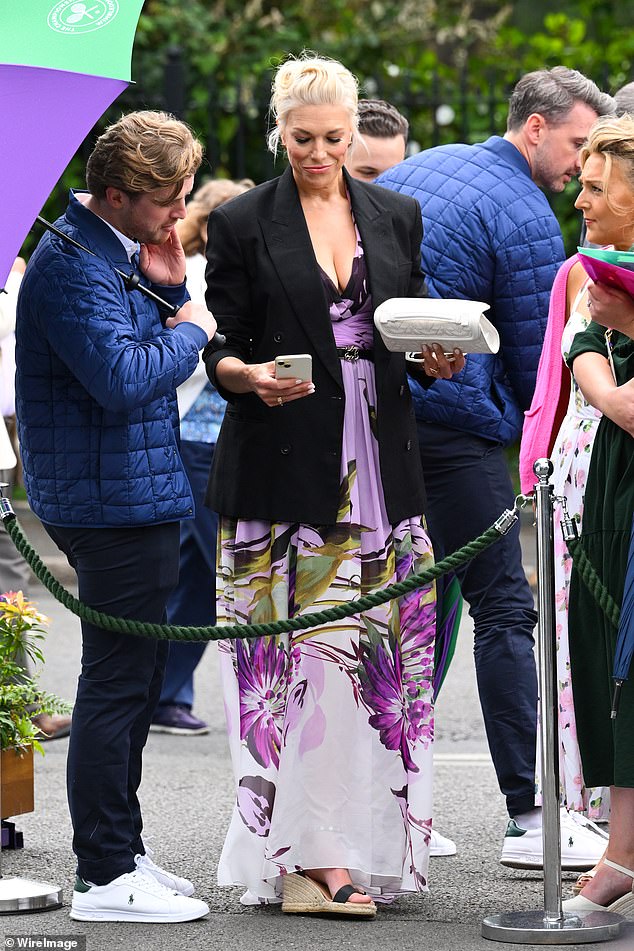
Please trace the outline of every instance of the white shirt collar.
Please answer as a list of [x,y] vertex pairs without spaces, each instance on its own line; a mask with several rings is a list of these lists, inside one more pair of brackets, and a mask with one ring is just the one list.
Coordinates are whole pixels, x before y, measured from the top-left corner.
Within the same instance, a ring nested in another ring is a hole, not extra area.
[[102,219],[113,232],[123,245],[130,262],[132,261],[132,256],[140,251],[140,243],[123,234],[108,222]]

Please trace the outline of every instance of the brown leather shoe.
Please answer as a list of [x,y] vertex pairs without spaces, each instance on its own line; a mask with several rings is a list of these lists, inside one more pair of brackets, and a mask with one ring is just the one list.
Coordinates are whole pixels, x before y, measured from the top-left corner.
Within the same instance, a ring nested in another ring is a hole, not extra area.
[[72,719],[71,715],[47,714],[41,714],[32,718],[33,724],[40,730],[42,734],[39,738],[41,742],[57,739],[68,736],[70,732]]

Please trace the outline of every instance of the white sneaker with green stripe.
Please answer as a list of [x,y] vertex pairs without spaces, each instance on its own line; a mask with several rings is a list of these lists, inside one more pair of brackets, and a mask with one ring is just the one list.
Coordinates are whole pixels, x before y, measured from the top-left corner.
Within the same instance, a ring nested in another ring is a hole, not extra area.
[[[580,814],[561,808],[560,813],[561,857],[561,869],[582,871],[592,868],[602,856],[608,844],[608,835],[595,824]],[[532,829],[522,829],[514,819],[509,819],[502,850],[501,864],[512,868],[543,869],[542,825]]]
[[85,882],[78,876],[74,886],[70,915],[72,919],[84,921],[120,921],[160,923],[192,921],[203,917],[209,913],[209,908],[203,901],[185,896],[162,885],[150,874],[137,867],[134,872],[125,873],[106,885],[96,885]]

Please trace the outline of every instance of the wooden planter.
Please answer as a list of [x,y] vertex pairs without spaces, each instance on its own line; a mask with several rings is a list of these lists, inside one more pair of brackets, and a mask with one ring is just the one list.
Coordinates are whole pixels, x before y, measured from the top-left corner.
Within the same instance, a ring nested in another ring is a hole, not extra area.
[[24,751],[17,751],[13,749],[2,750],[0,754],[0,818],[6,818],[34,811],[34,777],[33,748]]

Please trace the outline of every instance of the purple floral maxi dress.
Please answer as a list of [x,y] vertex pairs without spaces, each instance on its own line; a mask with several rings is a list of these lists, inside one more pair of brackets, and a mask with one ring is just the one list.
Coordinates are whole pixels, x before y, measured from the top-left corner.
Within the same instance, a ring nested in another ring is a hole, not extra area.
[[[433,673],[435,622],[434,584],[354,617],[290,635],[220,642],[220,662],[232,761],[238,793],[218,869],[219,885],[246,885],[243,903],[274,902],[281,899],[283,875],[296,870],[323,867],[348,867],[354,882],[384,901],[404,892],[426,891],[432,809]],[[375,437],[376,399],[374,364],[369,360],[342,361],[345,405],[338,523],[325,526],[221,518],[218,547],[218,617],[220,623],[271,621],[339,605],[433,565],[432,549],[421,516],[392,525],[388,522],[380,479],[378,444]],[[372,307],[360,240],[348,285],[342,294],[322,271],[337,346],[373,347]]]

